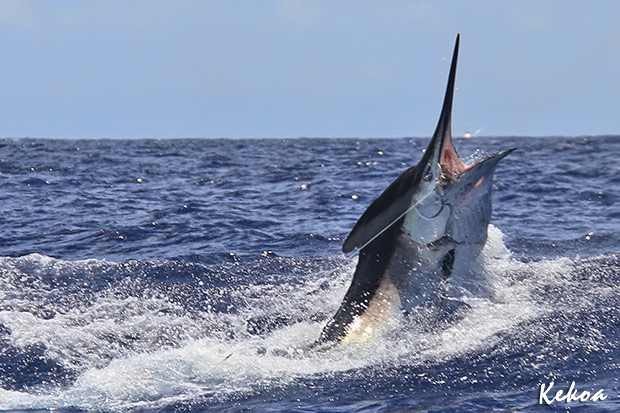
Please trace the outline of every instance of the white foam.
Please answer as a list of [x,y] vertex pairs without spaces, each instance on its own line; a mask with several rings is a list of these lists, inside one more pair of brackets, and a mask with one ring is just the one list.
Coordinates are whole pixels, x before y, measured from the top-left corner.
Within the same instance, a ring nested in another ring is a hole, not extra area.
[[[406,329],[396,321],[389,340],[352,346],[325,353],[305,353],[301,350],[317,338],[325,322],[314,321],[310,316],[319,313],[330,315],[336,311],[348,286],[355,262],[340,263],[336,272],[318,273],[302,282],[247,285],[231,292],[232,298],[244,304],[233,313],[225,314],[208,311],[191,315],[165,297],[120,297],[105,290],[89,303],[77,306],[50,319],[39,318],[27,312],[11,310],[0,311],[0,323],[11,329],[10,342],[19,349],[34,344],[45,344],[49,358],[82,372],[73,384],[63,389],[40,389],[31,393],[0,390],[0,409],[55,408],[71,406],[89,410],[140,407],[154,408],[198,396],[220,398],[288,384],[299,378],[330,374],[388,363],[414,365],[430,360],[441,360],[493,345],[500,333],[512,329],[521,322],[549,310],[532,300],[532,292],[541,283],[562,282],[563,274],[571,269],[571,260],[563,259],[524,263],[513,258],[503,245],[501,232],[490,226],[489,240],[482,254],[479,269],[489,284],[492,295],[462,297],[471,307],[460,320],[438,332],[429,332],[404,323],[412,329]],[[295,321],[262,335],[249,334],[246,322],[253,317],[267,317],[279,314],[287,314]],[[2,263],[3,280],[0,291],[11,296],[14,304],[20,300],[16,285],[6,280],[21,278],[19,265]],[[44,257],[28,256],[32,266],[42,265],[48,268],[70,268],[74,265],[89,265],[96,273],[99,262],[69,263]],[[212,332],[221,330],[223,324],[234,333],[231,339]],[[127,334],[135,337],[127,344],[122,341]]]

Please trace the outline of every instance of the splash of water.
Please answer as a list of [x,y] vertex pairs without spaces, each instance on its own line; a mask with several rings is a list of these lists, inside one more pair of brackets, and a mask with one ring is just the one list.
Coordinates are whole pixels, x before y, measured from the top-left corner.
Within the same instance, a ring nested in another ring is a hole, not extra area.
[[[143,263],[117,263],[93,260],[69,262],[37,255],[2,259],[0,326],[9,332],[4,339],[14,348],[27,353],[32,347],[44,348],[44,356],[73,374],[67,383],[47,382],[19,389],[0,389],[0,409],[23,409],[75,407],[92,410],[139,408],[155,408],[196,397],[217,400],[245,395],[263,389],[287,386],[301,378],[323,377],[355,369],[379,371],[387,366],[416,365],[449,358],[490,347],[497,342],[500,333],[509,331],[524,322],[552,310],[535,299],[540,285],[565,285],[566,274],[573,271],[574,262],[565,258],[525,263],[515,259],[503,245],[501,231],[491,226],[488,241],[476,269],[488,283],[490,294],[462,296],[469,308],[457,322],[445,326],[439,331],[430,331],[406,320],[395,320],[389,331],[389,339],[354,345],[325,353],[309,353],[302,350],[317,338],[327,318],[336,311],[347,287],[356,261],[335,257],[329,270],[307,267],[305,276],[297,280],[266,274],[244,280],[234,286],[212,283],[208,279],[194,278],[192,286],[200,289],[207,302],[198,310],[189,310],[178,302],[174,288],[154,287],[147,279],[134,276]],[[86,285],[104,274],[113,274],[93,292],[85,285],[78,287],[65,277],[71,274]],[[55,288],[69,288],[72,299],[64,302],[53,302]],[[28,310],[42,301],[53,311],[49,314]],[[300,265],[296,259],[281,259],[286,271]]]

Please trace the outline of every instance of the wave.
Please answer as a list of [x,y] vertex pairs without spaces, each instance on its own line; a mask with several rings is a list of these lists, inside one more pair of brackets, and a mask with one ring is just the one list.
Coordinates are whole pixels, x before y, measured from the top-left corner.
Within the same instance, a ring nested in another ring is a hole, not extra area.
[[[565,336],[556,324],[589,315],[588,331],[572,335],[575,348],[606,347],[592,337],[604,337],[611,306],[619,301],[615,286],[620,276],[620,260],[616,254],[587,258],[517,259],[503,246],[502,233],[491,225],[487,244],[476,268],[491,294],[464,293],[461,298],[469,307],[458,320],[433,331],[411,320],[394,320],[382,339],[321,353],[304,351],[318,336],[327,319],[336,311],[349,284],[356,260],[341,256],[314,258],[290,258],[266,254],[255,259],[232,259],[223,264],[207,265],[177,261],[147,262],[116,262],[101,260],[65,261],[35,254],[17,258],[0,258],[0,340],[5,348],[0,356],[0,409],[74,408],[88,410],[154,409],[188,403],[201,403],[211,406],[289,388],[330,396],[326,385],[332,380],[356,382],[361,375],[372,381],[398,377],[408,386],[469,385],[484,383],[493,389],[493,374],[507,374],[508,380],[521,381],[518,356],[529,353],[544,356],[533,361],[552,370],[558,361],[543,349]],[[460,363],[470,363],[464,371]],[[485,367],[476,368],[472,360]]]

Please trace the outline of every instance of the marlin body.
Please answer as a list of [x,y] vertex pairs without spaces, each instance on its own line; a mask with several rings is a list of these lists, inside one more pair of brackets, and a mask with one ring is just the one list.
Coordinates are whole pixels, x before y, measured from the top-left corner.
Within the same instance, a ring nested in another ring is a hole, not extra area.
[[492,213],[491,195],[494,171],[499,161],[515,149],[499,152],[469,166],[463,163],[453,144],[451,133],[451,115],[459,42],[457,35],[448,82],[440,118],[432,139],[418,164],[408,169],[390,185],[365,211],[345,241],[343,247],[345,254],[359,248],[359,258],[352,282],[339,309],[322,331],[316,346],[324,348],[351,341],[364,341],[373,336],[392,314],[406,314],[425,308],[445,309],[449,282],[456,274],[467,275],[472,263],[480,253],[487,239],[487,229]]

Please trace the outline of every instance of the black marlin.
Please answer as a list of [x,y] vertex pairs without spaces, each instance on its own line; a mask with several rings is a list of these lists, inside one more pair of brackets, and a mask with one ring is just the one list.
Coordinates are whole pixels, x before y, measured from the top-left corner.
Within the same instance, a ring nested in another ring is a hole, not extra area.
[[364,212],[345,241],[343,247],[345,254],[359,248],[359,258],[352,282],[339,309],[323,330],[316,346],[327,348],[342,342],[365,340],[370,337],[392,313],[406,313],[418,308],[433,307],[442,308],[447,283],[455,271],[465,271],[480,253],[487,239],[487,230],[492,211],[491,194],[494,171],[499,161],[515,149],[499,152],[469,166],[465,165],[457,153],[451,137],[451,116],[459,43],[457,35],[445,96],[438,124],[431,140],[419,163],[403,172]]

